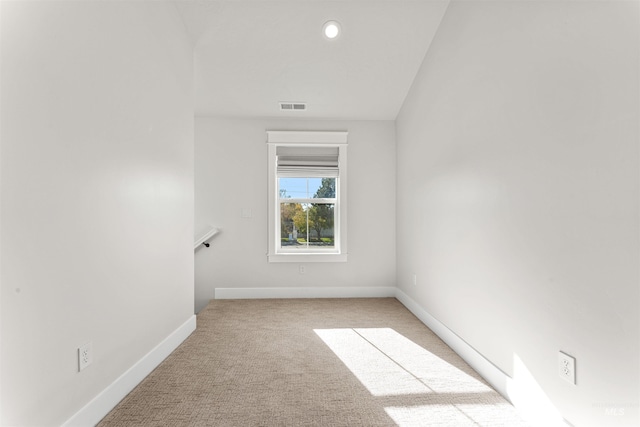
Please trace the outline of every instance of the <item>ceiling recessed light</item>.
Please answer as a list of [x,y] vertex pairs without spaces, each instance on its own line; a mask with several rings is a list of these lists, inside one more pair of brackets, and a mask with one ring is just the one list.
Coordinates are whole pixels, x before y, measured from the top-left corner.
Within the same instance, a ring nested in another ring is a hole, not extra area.
[[336,39],[340,34],[341,29],[340,24],[336,21],[327,21],[323,26],[323,34],[325,38],[330,39]]

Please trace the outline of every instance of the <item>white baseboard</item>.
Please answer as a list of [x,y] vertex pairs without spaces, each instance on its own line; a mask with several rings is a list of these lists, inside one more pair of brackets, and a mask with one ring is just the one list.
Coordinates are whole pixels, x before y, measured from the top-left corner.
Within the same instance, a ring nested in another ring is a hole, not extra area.
[[196,316],[192,315],[189,319],[166,338],[133,366],[129,369],[98,395],[62,425],[63,427],[82,426],[94,426],[105,416],[132,390],[192,333],[196,328]]
[[533,426],[556,427],[568,427],[572,425],[564,419],[537,384],[533,385],[526,380],[518,380],[517,375],[518,366],[514,366],[514,380],[510,377],[452,331],[434,317],[401,290],[396,288],[396,298],[410,311],[460,356],[498,392],[507,400],[512,403],[523,419]]
[[[495,389],[509,401],[515,384],[510,377],[452,331],[430,314],[415,301],[401,290],[395,287],[308,287],[304,288],[215,288],[215,299],[261,299],[284,298],[368,298],[395,297],[400,302],[459,355]],[[63,424],[63,427],[94,426],[105,416],[196,329],[196,317],[195,314],[97,396]],[[557,425],[569,426],[562,418]],[[553,425],[547,423],[539,425]]]
[[214,299],[259,299],[282,298],[360,298],[383,297],[395,297],[410,311],[437,335],[459,355],[503,396],[508,397],[507,387],[510,377],[489,361],[461,338],[432,316],[417,303],[397,287],[294,287],[281,287],[279,288],[215,288]]
[[284,298],[352,298],[395,297],[396,293],[396,287],[281,287],[277,288],[215,288],[214,299],[261,299]]
[[396,298],[410,311],[460,356],[494,388],[505,398],[509,399],[507,387],[510,381],[510,377],[488,360],[456,334],[432,316],[417,303],[402,291],[396,287]]

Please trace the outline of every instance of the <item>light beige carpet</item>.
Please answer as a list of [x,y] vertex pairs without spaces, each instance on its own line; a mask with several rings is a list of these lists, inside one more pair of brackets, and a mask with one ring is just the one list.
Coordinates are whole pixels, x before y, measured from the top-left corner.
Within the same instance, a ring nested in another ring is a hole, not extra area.
[[197,317],[197,330],[115,408],[102,421],[99,426],[486,426],[524,426],[512,406],[493,390],[457,355],[394,298],[372,299],[213,300]]

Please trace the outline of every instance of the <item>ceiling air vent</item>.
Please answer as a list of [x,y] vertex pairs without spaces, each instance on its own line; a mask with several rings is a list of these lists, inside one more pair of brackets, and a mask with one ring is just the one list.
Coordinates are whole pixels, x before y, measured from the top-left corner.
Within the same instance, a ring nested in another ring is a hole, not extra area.
[[283,102],[279,103],[280,107],[280,111],[305,111],[307,107],[305,103]]

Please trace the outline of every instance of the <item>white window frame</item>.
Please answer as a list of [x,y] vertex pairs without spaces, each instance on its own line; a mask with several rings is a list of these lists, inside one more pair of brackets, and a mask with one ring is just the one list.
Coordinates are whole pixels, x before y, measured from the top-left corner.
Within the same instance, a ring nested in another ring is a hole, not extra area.
[[[347,262],[347,251],[347,143],[348,131],[267,131],[268,161],[268,242],[269,246],[267,254],[269,262]],[[281,249],[280,238],[280,203],[277,168],[277,147],[282,146],[298,146],[302,147],[312,145],[317,146],[338,147],[339,175],[336,182],[336,199],[335,204],[334,239],[335,245],[334,249],[318,248],[309,248],[303,251],[299,250],[293,252]]]

